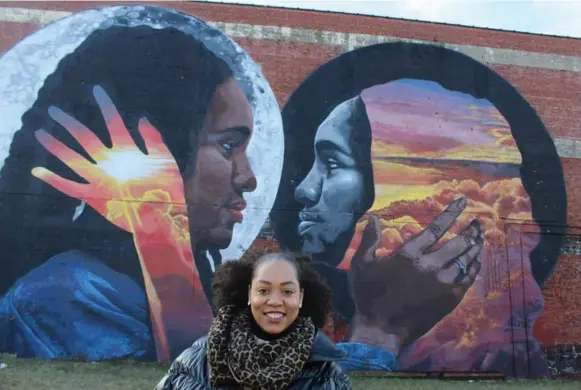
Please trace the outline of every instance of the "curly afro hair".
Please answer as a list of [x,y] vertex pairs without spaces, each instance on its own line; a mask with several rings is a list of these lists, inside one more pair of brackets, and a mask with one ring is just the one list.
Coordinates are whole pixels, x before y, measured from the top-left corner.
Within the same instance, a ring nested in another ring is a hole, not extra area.
[[283,260],[294,266],[297,272],[300,288],[304,290],[303,304],[298,316],[310,317],[317,328],[324,328],[327,317],[331,311],[331,290],[318,273],[311,267],[309,255],[284,252],[267,254],[247,251],[239,261],[231,261],[223,263],[215,273],[212,285],[214,300],[213,304],[215,312],[225,305],[233,305],[241,310],[247,307],[248,297],[248,289],[258,265],[266,261],[277,260]]

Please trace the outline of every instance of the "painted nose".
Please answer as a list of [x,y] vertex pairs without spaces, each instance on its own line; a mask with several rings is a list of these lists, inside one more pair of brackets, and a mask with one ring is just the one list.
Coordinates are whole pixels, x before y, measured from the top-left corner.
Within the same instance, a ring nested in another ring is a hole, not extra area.
[[295,191],[295,196],[296,200],[303,204],[307,206],[312,206],[318,202],[320,197],[321,190],[322,184],[322,180],[318,176],[316,172],[312,169],[307,176],[299,185]]
[[232,182],[235,190],[240,193],[247,192],[251,192],[255,190],[257,186],[257,180],[255,175],[251,168],[246,154],[244,152],[239,158],[235,160],[234,165],[234,174]]

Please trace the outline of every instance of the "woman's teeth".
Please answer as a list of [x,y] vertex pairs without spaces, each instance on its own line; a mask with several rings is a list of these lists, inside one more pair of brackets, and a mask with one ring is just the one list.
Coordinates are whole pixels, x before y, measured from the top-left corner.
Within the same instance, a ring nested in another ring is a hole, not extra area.
[[277,319],[282,318],[284,314],[282,313],[267,313],[266,316],[273,319]]

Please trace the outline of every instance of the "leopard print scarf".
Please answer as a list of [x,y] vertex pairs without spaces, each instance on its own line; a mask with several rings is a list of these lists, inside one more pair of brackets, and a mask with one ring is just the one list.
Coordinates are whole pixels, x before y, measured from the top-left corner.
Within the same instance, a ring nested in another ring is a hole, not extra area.
[[309,357],[313,343],[316,329],[310,318],[298,317],[296,326],[287,334],[273,341],[259,344],[251,330],[251,312],[247,309],[237,313],[235,306],[225,306],[220,308],[208,334],[208,344],[207,355],[210,368],[211,382],[214,387],[224,386],[235,382],[246,388],[276,390],[287,388],[297,373],[301,371]]

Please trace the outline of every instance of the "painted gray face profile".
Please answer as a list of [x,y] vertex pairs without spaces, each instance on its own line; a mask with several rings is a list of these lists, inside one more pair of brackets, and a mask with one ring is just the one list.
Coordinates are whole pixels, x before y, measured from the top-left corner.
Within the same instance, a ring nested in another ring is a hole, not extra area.
[[355,131],[370,131],[365,106],[361,98],[357,96],[338,105],[323,122],[317,130],[314,143],[315,159],[311,170],[295,191],[295,198],[305,206],[299,214],[300,220],[298,232],[303,241],[302,250],[309,253],[320,253],[340,239],[341,235],[352,230],[356,222],[355,214],[361,212],[364,193],[364,177],[360,168],[361,164],[357,159],[356,149],[358,145],[353,143]]

